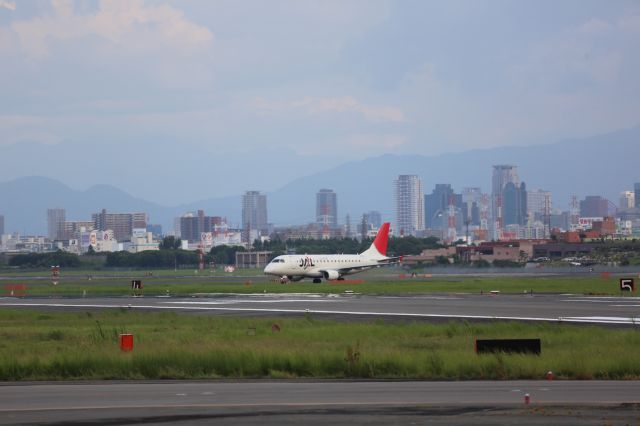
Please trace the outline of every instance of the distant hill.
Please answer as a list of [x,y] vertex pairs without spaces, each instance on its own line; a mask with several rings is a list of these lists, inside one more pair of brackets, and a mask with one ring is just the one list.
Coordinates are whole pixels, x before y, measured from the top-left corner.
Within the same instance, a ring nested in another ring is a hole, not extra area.
[[346,214],[350,213],[354,224],[362,213],[371,210],[380,210],[385,220],[393,220],[393,180],[399,174],[416,174],[422,177],[425,193],[431,193],[436,183],[450,183],[458,193],[463,187],[478,186],[485,192],[491,191],[492,166],[498,164],[514,164],[518,166],[520,179],[526,183],[529,189],[543,189],[552,191],[553,207],[568,208],[570,196],[574,194],[581,198],[587,195],[603,195],[617,204],[620,191],[633,188],[633,182],[640,182],[640,127],[629,129],[584,139],[568,140],[552,144],[524,147],[506,147],[435,156],[403,155],[385,155],[356,162],[350,162],[327,171],[298,179],[269,195],[268,207],[270,219],[280,223],[299,223],[312,220],[315,213],[315,194],[319,188],[331,188],[337,192],[339,220],[343,221]]
[[112,212],[147,211],[152,217],[167,209],[157,204],[135,198],[117,188],[107,185],[100,185],[94,186],[84,191],[76,191],[55,180],[44,177],[26,177],[7,182],[0,183],[0,214],[4,214],[6,231],[17,231],[22,233],[46,235],[47,229],[46,209],[59,207],[67,209],[67,220],[90,220],[93,213],[99,212],[103,207]]
[[[531,189],[539,188],[552,191],[554,207],[567,208],[571,194],[575,194],[582,198],[587,195],[602,195],[617,203],[620,191],[633,188],[633,182],[640,182],[640,127],[584,139],[562,141],[554,144],[525,147],[507,147],[435,156],[403,155],[387,155],[350,162],[323,172],[297,179],[268,195],[268,209],[269,221],[278,224],[301,224],[314,220],[316,192],[322,188],[333,188],[338,195],[338,211],[340,223],[349,212],[355,225],[362,213],[371,210],[380,210],[385,220],[393,220],[393,179],[399,174],[417,174],[422,177],[425,193],[430,193],[436,183],[451,183],[456,191],[468,186],[479,186],[486,192],[490,192],[492,164],[514,164],[518,166],[520,179]],[[46,208],[66,207],[68,220],[89,220],[92,214],[103,208],[113,212],[145,211],[149,214],[151,223],[161,223],[166,231],[172,229],[173,218],[187,211],[202,209],[209,215],[226,216],[233,225],[239,225],[241,212],[241,193],[233,197],[213,198],[176,206],[165,206],[134,197],[119,189],[108,185],[96,185],[84,191],[76,191],[55,180],[42,177],[25,177],[0,184],[0,214],[5,214],[7,231],[46,234]]]
[[149,223],[161,223],[165,231],[173,230],[173,218],[186,212],[204,208],[208,215],[220,215],[232,219],[240,216],[240,204],[241,196],[217,199],[176,206],[164,206],[140,198],[136,198],[121,190],[109,185],[95,185],[84,191],[74,190],[56,180],[44,177],[24,177],[0,184],[0,214],[4,214],[6,233],[15,231],[30,235],[47,235],[47,224],[46,209],[59,207],[66,209],[67,220],[91,220],[91,215],[105,208],[109,212],[147,212],[149,216]]

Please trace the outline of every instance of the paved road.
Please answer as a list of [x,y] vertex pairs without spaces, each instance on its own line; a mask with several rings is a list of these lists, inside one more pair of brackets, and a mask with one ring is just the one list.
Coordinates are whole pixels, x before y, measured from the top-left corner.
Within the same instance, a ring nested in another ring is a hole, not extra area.
[[[547,381],[465,382],[339,382],[262,381],[222,382],[174,382],[131,383],[113,382],[51,384],[6,384],[0,387],[0,424],[96,422],[113,424],[142,423],[206,423],[224,418],[232,423],[256,423],[280,424],[299,419],[333,421],[365,424],[370,422],[405,423],[418,419],[423,422],[429,418],[443,420],[446,424],[475,423],[483,417],[491,425],[508,419],[494,416],[500,413],[510,418],[541,413],[542,407],[574,420],[578,409],[607,416],[623,415],[624,421],[635,423],[640,417],[640,381],[585,381],[569,382]],[[531,405],[525,406],[524,395],[529,393]],[[548,424],[555,422],[547,416],[544,421]],[[567,407],[573,407],[570,415]]]
[[128,307],[132,309],[193,311],[215,314],[269,315],[310,313],[338,317],[393,317],[423,319],[437,319],[460,318],[475,320],[496,319],[630,325],[640,325],[640,298],[630,297],[596,297],[569,295],[507,295],[473,294],[398,296],[378,296],[303,294],[257,294],[253,295],[213,295],[205,297],[178,298],[170,297],[56,298],[0,298],[0,307],[29,307],[55,309],[90,309]]

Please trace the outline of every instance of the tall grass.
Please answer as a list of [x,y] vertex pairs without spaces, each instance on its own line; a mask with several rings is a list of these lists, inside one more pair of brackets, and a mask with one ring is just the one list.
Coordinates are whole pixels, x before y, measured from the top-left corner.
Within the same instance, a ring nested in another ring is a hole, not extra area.
[[[542,379],[550,369],[560,379],[640,379],[640,364],[633,357],[640,345],[640,332],[634,329],[619,329],[552,324],[529,324],[513,322],[478,323],[454,322],[443,324],[385,322],[380,320],[370,323],[343,323],[311,318],[228,318],[169,313],[152,313],[121,311],[107,311],[96,313],[45,313],[17,310],[0,310],[0,380],[135,379],[198,378],[386,378],[451,380],[474,379]],[[475,338],[535,338],[543,340],[541,356],[505,353],[477,355],[473,351]],[[120,352],[117,336],[123,332],[133,333],[135,337],[134,352]],[[273,323],[280,325],[281,332],[272,332]]]

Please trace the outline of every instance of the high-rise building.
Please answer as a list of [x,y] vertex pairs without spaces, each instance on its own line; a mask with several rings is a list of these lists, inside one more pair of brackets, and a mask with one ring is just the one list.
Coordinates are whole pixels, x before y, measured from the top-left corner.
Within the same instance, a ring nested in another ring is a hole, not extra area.
[[603,197],[599,196],[586,196],[585,199],[580,201],[580,217],[600,217],[611,216],[615,215],[616,211],[615,207],[610,201]]
[[56,240],[63,239],[64,229],[64,224],[66,220],[66,213],[65,209],[61,208],[54,208],[52,209],[47,209],[47,216],[48,238],[51,240]]
[[462,190],[461,196],[463,209],[465,210],[464,215],[469,225],[474,226],[480,226],[480,208],[483,197],[483,195],[480,187],[467,187]]
[[636,207],[635,206],[635,192],[633,191],[624,191],[620,193],[619,207],[621,210],[625,210]]
[[267,204],[266,195],[262,194],[258,191],[246,191],[242,199],[242,218],[243,240],[245,242],[251,242],[260,235],[268,235]]
[[421,179],[416,175],[399,175],[394,181],[395,192],[394,190],[396,210],[396,229],[399,235],[415,235],[420,231],[424,231],[424,193]]
[[4,215],[0,215],[0,235],[3,235],[5,232],[5,222]]
[[201,239],[199,224],[199,220],[198,216],[192,213],[188,213],[180,217],[180,236],[182,240],[191,241],[193,242],[198,241]]
[[202,234],[205,233],[215,232],[216,226],[222,226],[222,218],[219,216],[206,216],[203,210],[199,210],[195,213],[187,213],[179,218],[179,233],[182,240],[193,242],[201,241],[203,237]]
[[525,225],[527,221],[527,195],[526,186],[524,182],[519,185],[517,185],[512,182],[508,182],[503,189],[503,225]]
[[129,213],[107,213],[106,209],[102,209],[100,213],[92,214],[92,219],[94,223],[94,229],[101,231],[109,230],[113,231],[115,240],[120,241],[129,241],[133,233],[133,229],[146,229],[147,219],[147,214],[143,212]]
[[[458,215],[467,216],[463,211],[462,194],[455,194],[450,184],[436,184],[432,193],[424,196],[425,204],[424,210],[425,212],[425,224],[426,228],[443,230],[449,226],[448,211],[452,204]],[[456,229],[461,230],[463,220],[456,220]]]
[[492,186],[492,191],[493,239],[501,239],[502,235],[502,230],[504,226],[504,188],[508,183],[512,183],[519,188],[520,184],[516,165],[493,165]]
[[640,208],[640,183],[635,183],[634,186],[634,198],[635,206],[636,208]]
[[540,189],[536,189],[527,191],[527,213],[530,218],[535,221],[546,221],[545,216],[551,214],[552,207],[551,198],[551,192]]
[[333,235],[338,226],[337,213],[337,194],[331,189],[320,189],[316,196],[316,223],[322,231],[323,235],[328,234]]

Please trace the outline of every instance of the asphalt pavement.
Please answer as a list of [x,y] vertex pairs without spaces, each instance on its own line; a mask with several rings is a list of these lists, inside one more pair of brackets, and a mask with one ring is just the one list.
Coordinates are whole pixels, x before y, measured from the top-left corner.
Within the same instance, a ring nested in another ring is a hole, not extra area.
[[318,424],[330,422],[341,424],[420,424],[428,422],[438,424],[489,424],[518,422],[524,424],[635,424],[640,418],[640,381],[515,381],[493,382],[353,381],[262,381],[218,382],[166,381],[160,382],[22,383],[0,385],[0,424],[135,424],[209,424],[214,421],[225,424],[295,424],[300,422]]
[[302,315],[308,313],[343,318],[361,318],[382,317],[433,320],[444,319],[541,321],[635,326],[640,325],[640,299],[633,297],[611,297],[553,294],[527,294],[517,295],[495,294],[456,294],[397,296],[379,296],[348,294],[258,294],[251,295],[228,294],[200,295],[196,297],[108,297],[86,298],[24,298],[8,297],[0,298],[0,307],[23,307],[66,310],[79,309],[85,310],[121,308],[148,310],[173,310],[185,312],[197,312],[215,315],[233,314],[238,315]]

